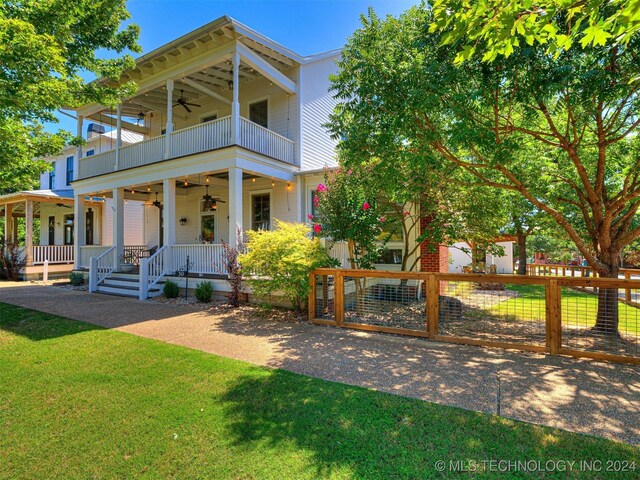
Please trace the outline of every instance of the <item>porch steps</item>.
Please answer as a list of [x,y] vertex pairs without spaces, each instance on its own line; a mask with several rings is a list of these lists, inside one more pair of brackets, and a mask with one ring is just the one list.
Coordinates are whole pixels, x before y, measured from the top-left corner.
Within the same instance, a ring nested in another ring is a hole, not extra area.
[[[97,293],[127,297],[138,298],[139,292],[139,274],[123,273],[114,273],[110,275],[99,284],[97,288]],[[162,292],[162,282],[160,282],[148,291],[149,297],[159,296]]]

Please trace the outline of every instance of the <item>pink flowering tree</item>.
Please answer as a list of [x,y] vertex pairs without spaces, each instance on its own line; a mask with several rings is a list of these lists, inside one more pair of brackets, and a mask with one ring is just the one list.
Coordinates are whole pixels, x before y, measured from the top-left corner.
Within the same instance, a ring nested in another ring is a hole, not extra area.
[[311,217],[314,232],[318,235],[329,238],[334,241],[347,241],[351,268],[368,269],[372,268],[380,256],[381,251],[384,247],[384,242],[380,242],[379,238],[383,224],[386,220],[384,214],[380,212],[374,189],[366,182],[366,175],[356,175],[350,170],[339,169],[325,172],[324,183],[319,184],[313,200],[316,208],[320,213],[317,217]]

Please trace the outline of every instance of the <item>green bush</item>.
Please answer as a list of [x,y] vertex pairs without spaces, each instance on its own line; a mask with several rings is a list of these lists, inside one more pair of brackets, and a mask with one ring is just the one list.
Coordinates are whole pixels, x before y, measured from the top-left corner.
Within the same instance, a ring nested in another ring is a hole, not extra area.
[[69,276],[69,280],[72,286],[80,286],[84,285],[85,281],[85,278],[83,274],[76,272],[72,272]]
[[318,240],[310,238],[310,229],[303,224],[286,223],[276,220],[276,229],[272,231],[249,231],[248,253],[239,256],[240,264],[245,272],[252,272],[252,276],[248,279],[256,295],[267,298],[275,294],[283,296],[291,302],[293,309],[299,312],[305,309],[310,288],[309,279],[309,273],[316,268],[334,266],[336,262],[329,257],[326,251],[320,244]]
[[163,289],[163,293],[166,298],[174,298],[178,297],[179,293],[179,287],[176,283],[171,281],[168,281],[164,283]]
[[198,284],[195,290],[195,296],[198,301],[203,303],[207,303],[211,301],[212,294],[213,292],[213,288],[211,283],[207,281],[208,282],[202,282]]

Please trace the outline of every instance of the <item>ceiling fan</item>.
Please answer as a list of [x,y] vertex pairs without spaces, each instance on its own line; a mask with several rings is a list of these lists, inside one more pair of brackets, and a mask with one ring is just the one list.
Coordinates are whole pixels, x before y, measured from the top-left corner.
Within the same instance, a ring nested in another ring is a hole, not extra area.
[[212,210],[212,211],[217,209],[217,202],[227,203],[218,197],[212,197],[209,193],[209,185],[205,185],[205,194],[202,198],[203,202],[203,208],[206,210]]
[[152,202],[152,205],[158,208],[162,208],[162,204],[158,199],[158,194],[156,191],[155,194],[156,198],[154,202]]
[[195,107],[201,107],[201,105],[193,103],[188,102],[188,99],[184,97],[184,90],[180,90],[181,93],[180,98],[177,99],[177,103],[172,106],[175,107],[181,105],[189,114],[193,111],[189,108],[190,106]]

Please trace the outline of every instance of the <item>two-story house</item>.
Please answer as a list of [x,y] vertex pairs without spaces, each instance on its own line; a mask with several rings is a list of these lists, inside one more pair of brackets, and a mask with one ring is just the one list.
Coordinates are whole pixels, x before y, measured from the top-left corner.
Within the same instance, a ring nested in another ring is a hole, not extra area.
[[[304,222],[311,207],[311,194],[321,176],[321,168],[335,166],[335,143],[323,127],[335,103],[329,90],[329,75],[336,71],[337,50],[305,58],[230,18],[224,16],[137,59],[136,67],[123,75],[122,81],[134,80],[140,88],[134,97],[124,99],[114,112],[102,105],[85,105],[77,111],[79,133],[86,121],[115,126],[115,148],[88,156],[75,156],[73,185],[75,231],[85,231],[89,204],[97,198],[112,203],[113,225],[109,242],[103,234],[101,247],[87,246],[87,236],[74,236],[76,268],[90,269],[90,290],[135,294],[144,299],[159,280],[185,267],[188,255],[192,274],[211,275],[224,273],[222,240],[234,246],[239,231],[272,228],[274,219]],[[136,201],[143,202],[142,241],[152,255],[141,259],[135,284],[114,281],[124,257],[127,231],[139,228],[125,213],[125,203]],[[121,139],[125,128],[144,135],[143,140],[126,146]]]

